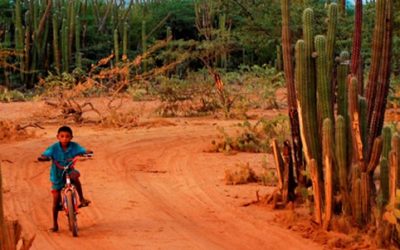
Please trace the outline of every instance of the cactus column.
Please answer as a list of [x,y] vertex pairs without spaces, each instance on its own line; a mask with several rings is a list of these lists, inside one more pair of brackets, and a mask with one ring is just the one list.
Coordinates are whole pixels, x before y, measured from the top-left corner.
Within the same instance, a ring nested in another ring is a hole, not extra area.
[[362,58],[361,58],[362,32],[362,0],[356,0],[355,15],[355,27],[353,35],[352,47],[351,68],[351,72],[353,76],[357,76],[357,79],[359,83],[358,86],[358,92],[361,96],[363,93],[363,72],[361,62]]
[[284,72],[286,84],[288,95],[288,105],[291,128],[292,141],[293,147],[295,164],[296,168],[296,174],[298,182],[300,186],[305,186],[305,178],[302,173],[305,168],[303,163],[302,150],[302,142],[300,136],[299,113],[298,115],[294,77],[293,70],[293,66],[292,53],[290,41],[290,31],[289,27],[290,19],[289,11],[290,7],[290,0],[281,0],[282,24],[282,41],[283,63]]

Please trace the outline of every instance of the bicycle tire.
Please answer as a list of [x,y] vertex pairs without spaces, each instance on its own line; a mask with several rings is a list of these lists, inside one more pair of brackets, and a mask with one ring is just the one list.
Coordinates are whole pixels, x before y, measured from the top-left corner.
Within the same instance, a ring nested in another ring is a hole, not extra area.
[[72,235],[75,237],[79,236],[78,235],[78,229],[75,211],[75,208],[73,202],[72,191],[67,191],[66,196],[68,211],[68,217],[69,227],[72,232]]

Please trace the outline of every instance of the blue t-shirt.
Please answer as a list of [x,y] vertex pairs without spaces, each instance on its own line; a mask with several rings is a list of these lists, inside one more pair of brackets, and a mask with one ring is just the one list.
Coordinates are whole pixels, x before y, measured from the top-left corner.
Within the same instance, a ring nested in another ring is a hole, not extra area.
[[86,149],[78,144],[74,142],[70,142],[66,150],[64,151],[61,146],[60,141],[52,145],[45,150],[42,155],[52,158],[53,162],[51,166],[50,175],[50,179],[53,185],[52,186],[53,189],[60,190],[64,187],[63,173],[63,169],[58,169],[54,161],[54,160],[58,162],[61,166],[67,165],[75,156],[86,153]]

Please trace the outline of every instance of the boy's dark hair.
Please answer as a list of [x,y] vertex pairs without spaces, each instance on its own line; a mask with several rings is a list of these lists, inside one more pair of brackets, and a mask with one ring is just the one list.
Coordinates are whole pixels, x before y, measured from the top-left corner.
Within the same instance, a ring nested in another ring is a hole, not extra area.
[[72,137],[73,135],[73,133],[71,128],[67,126],[63,126],[59,128],[57,134],[59,134],[61,132],[68,132]]

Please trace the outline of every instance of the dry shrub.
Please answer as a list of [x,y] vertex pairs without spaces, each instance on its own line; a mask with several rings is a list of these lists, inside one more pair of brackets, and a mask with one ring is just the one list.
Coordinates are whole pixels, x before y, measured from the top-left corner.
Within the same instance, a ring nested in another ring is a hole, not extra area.
[[233,185],[244,184],[253,182],[257,182],[259,178],[257,176],[253,169],[250,168],[249,163],[245,164],[247,165],[242,165],[238,171],[225,170],[225,183],[228,185]]
[[228,152],[232,151],[260,153],[271,153],[272,150],[270,146],[274,137],[281,143],[288,138],[290,129],[287,117],[282,115],[279,115],[271,119],[265,119],[263,118],[254,123],[247,120],[240,124],[235,137],[227,133],[223,127],[217,127],[220,133],[218,136],[218,141],[214,140],[211,142],[212,146],[209,152]]
[[32,132],[28,132],[26,129],[27,126],[22,126],[11,121],[0,121],[0,141],[13,140],[19,140],[27,138],[32,136],[35,134]]
[[108,128],[123,128],[130,129],[138,126],[139,116],[136,112],[131,111],[131,112],[124,113],[118,112],[114,110],[109,111],[109,115],[102,118],[101,123],[100,121],[101,126]]

